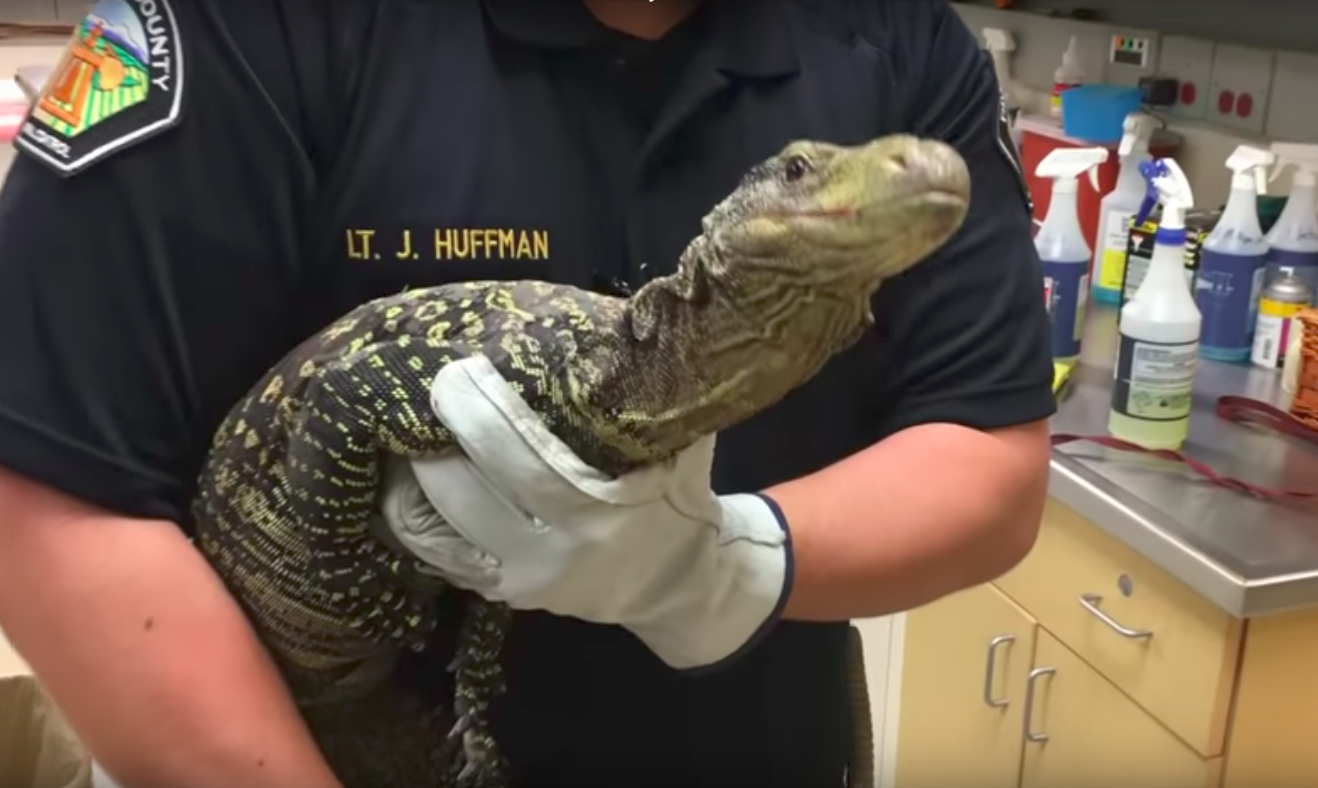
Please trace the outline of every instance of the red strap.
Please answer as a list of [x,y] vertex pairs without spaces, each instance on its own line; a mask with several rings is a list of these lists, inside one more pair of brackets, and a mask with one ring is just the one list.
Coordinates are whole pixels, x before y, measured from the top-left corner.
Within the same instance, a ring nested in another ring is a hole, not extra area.
[[[1215,485],[1269,500],[1297,503],[1318,504],[1318,492],[1284,490],[1259,486],[1240,480],[1220,475],[1209,466],[1177,451],[1146,449],[1136,444],[1108,436],[1086,436],[1067,434],[1053,434],[1052,445],[1057,446],[1075,442],[1087,442],[1122,451],[1146,454],[1183,464]],[[1220,418],[1237,423],[1255,423],[1318,446],[1318,433],[1306,426],[1293,416],[1258,400],[1235,396],[1219,397],[1215,411]]]
[[1287,435],[1318,446],[1318,432],[1302,423],[1294,416],[1266,403],[1251,398],[1236,396],[1224,396],[1217,399],[1216,412],[1220,418],[1237,423],[1256,423]]

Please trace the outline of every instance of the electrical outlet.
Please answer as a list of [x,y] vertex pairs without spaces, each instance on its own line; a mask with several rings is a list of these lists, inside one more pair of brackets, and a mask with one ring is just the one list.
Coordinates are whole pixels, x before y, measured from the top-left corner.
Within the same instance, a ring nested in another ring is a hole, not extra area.
[[1213,67],[1214,43],[1209,41],[1179,36],[1165,36],[1161,39],[1157,75],[1178,80],[1178,102],[1167,110],[1168,114],[1183,118],[1202,119],[1208,117]]
[[1318,72],[1318,55],[1282,51],[1277,53],[1275,68],[1265,126],[1265,132],[1268,137],[1279,140],[1306,144],[1318,141],[1318,81],[1313,78]]
[[1106,78],[1107,83],[1133,86],[1138,85],[1141,78],[1153,75],[1157,64],[1157,34],[1151,31],[1115,29],[1111,31]]
[[1251,133],[1262,134],[1267,115],[1275,58],[1275,51],[1220,44],[1214,48],[1211,95],[1207,116],[1210,121]]

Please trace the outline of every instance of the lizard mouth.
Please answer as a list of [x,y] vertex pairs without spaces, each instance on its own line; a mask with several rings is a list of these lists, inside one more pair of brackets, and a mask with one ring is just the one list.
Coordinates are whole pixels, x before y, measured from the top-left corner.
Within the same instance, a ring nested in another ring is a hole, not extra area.
[[[968,203],[968,196],[960,191],[953,189],[933,188],[897,196],[885,201],[880,204],[897,205],[916,203],[932,204],[936,206],[960,209]],[[776,212],[773,216],[780,219],[847,219],[857,217],[862,211],[852,206],[828,209],[819,208],[815,209],[785,210]]]
[[855,215],[856,211],[850,208],[839,208],[835,209],[807,209],[792,211],[786,211],[779,214],[782,218],[847,218]]
[[953,190],[943,189],[935,189],[923,193],[914,198],[926,202],[958,206],[966,204],[968,200],[965,194]]

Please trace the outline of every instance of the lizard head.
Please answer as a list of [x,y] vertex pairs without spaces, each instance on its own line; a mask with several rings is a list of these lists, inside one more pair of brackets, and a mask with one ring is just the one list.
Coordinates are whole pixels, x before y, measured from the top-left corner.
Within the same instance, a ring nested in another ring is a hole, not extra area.
[[621,344],[606,344],[605,380],[572,384],[584,403],[579,410],[632,462],[667,456],[697,436],[718,432],[773,404],[816,373],[832,357],[856,341],[872,325],[871,298],[882,282],[910,268],[943,244],[960,227],[968,207],[970,180],[965,162],[951,146],[906,136],[887,136],[857,147],[796,141],[748,173],[737,188],[709,212],[673,274],[652,280],[625,301]]
[[946,242],[963,221],[969,202],[970,180],[966,164],[956,150],[945,143],[893,134],[856,147],[804,141],[791,143],[773,157],[752,169],[734,192],[705,218],[704,233],[739,266],[763,265],[782,281],[794,281],[817,290],[840,288],[868,297],[881,283],[915,265]]

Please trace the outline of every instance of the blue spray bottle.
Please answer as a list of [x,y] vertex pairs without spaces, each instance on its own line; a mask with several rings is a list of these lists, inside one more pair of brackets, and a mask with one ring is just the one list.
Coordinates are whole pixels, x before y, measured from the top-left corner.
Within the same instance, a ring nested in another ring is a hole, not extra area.
[[1046,303],[1052,331],[1052,354],[1056,361],[1072,360],[1079,356],[1089,291],[1089,271],[1093,252],[1085,239],[1078,216],[1078,178],[1087,173],[1092,187],[1098,191],[1096,167],[1107,160],[1109,152],[1106,148],[1059,148],[1048,154],[1037,167],[1036,174],[1053,180],[1049,210],[1035,237],[1036,250],[1042,263]]
[[1264,283],[1266,257],[1269,249],[1258,219],[1257,198],[1265,189],[1268,169],[1276,158],[1270,151],[1242,145],[1237,148],[1227,160],[1227,167],[1233,171],[1230,196],[1224,211],[1215,228],[1202,245],[1199,269],[1195,278],[1195,299],[1204,319],[1199,353],[1207,359],[1230,362],[1246,362],[1250,356],[1256,319],[1258,299]]
[[1273,179],[1291,166],[1295,167],[1291,191],[1281,215],[1266,237],[1269,247],[1266,286],[1282,268],[1291,268],[1297,277],[1306,284],[1310,292],[1318,291],[1318,146],[1283,143],[1273,143],[1271,150],[1276,155],[1277,167],[1273,174]]

